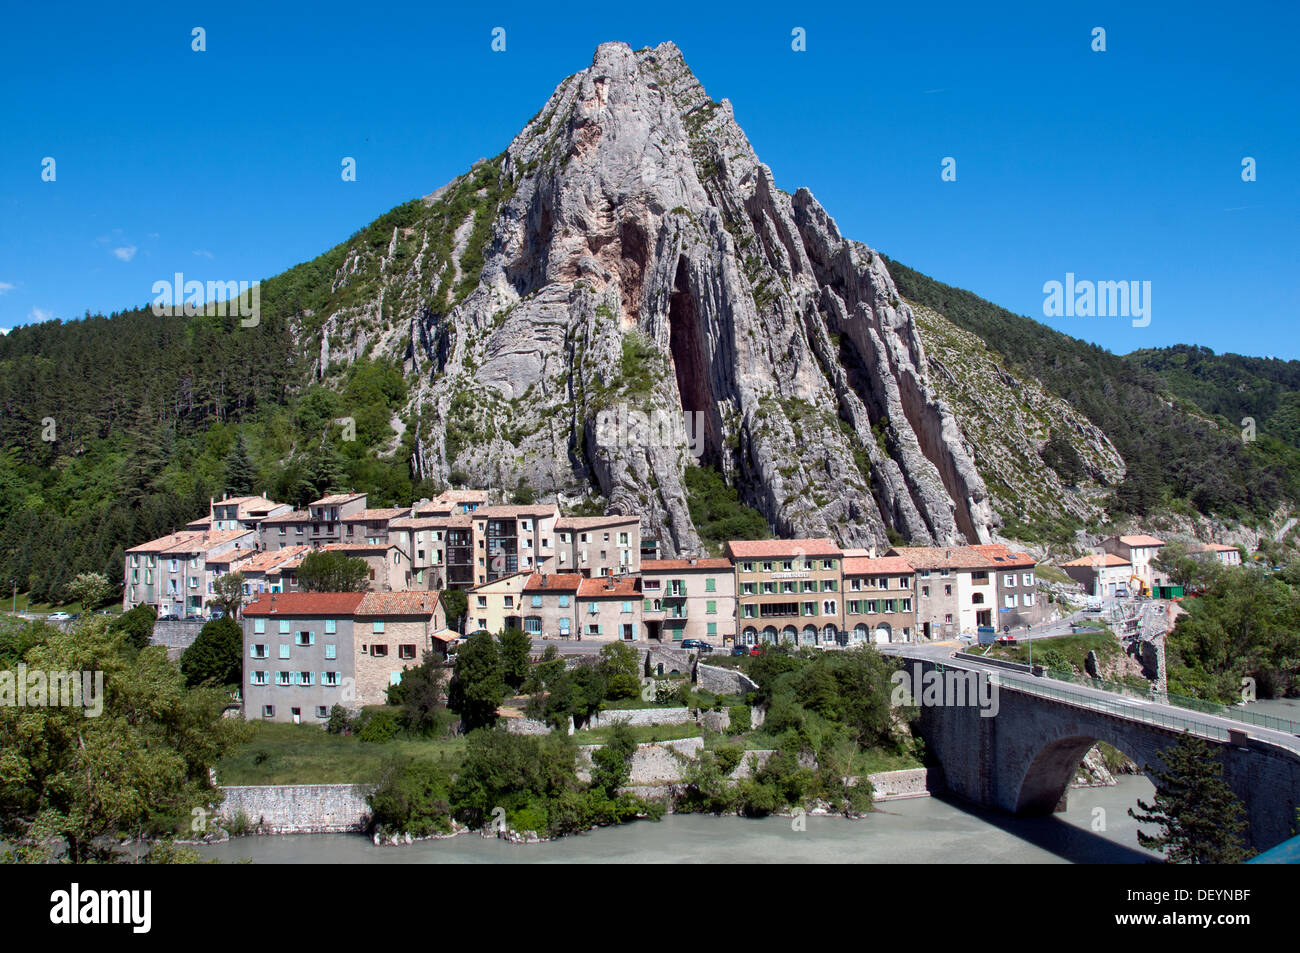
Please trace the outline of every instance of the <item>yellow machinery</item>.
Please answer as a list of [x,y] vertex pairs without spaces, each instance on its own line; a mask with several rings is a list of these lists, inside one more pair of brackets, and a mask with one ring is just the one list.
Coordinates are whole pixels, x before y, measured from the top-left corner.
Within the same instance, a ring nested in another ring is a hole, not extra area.
[[1145,597],[1150,595],[1149,587],[1138,575],[1132,574],[1129,580],[1129,593]]

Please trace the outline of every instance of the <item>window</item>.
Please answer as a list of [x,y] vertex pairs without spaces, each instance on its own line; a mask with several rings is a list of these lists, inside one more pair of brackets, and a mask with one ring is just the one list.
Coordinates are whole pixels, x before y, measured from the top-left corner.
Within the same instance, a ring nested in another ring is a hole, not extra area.
[[741,572],[753,572],[753,563],[749,561],[741,562]]
[[310,646],[314,645],[314,633],[307,631],[301,631],[297,633],[296,644],[300,646]]
[[370,647],[370,653],[371,657],[380,658],[386,658],[388,655],[388,646],[380,644],[372,644]]
[[716,614],[717,610],[717,605],[716,600],[706,600],[706,614]]
[[487,600],[486,596],[482,595],[477,595],[477,607],[480,609],[487,609]]
[[337,687],[339,683],[339,673],[334,671],[321,672],[321,684],[325,687]]
[[1006,594],[1004,597],[1004,604],[1006,608],[1013,608],[1017,606],[1017,598],[1016,594]]
[[326,634],[336,634],[337,630],[337,620],[333,619],[327,619],[325,622],[325,628],[324,630]]
[[1016,586],[1016,575],[1013,573],[1009,574],[1004,574],[1003,585],[1009,588]]
[[262,708],[262,717],[268,719],[273,718],[275,710],[273,705],[264,705]]
[[595,636],[601,634],[601,625],[594,623],[587,625],[587,634]]
[[921,586],[921,595],[924,597],[928,597],[930,593],[929,586]]
[[751,595],[755,594],[755,584],[751,582],[742,583],[742,595]]
[[762,584],[762,594],[773,594],[775,591],[773,582],[765,581]]
[[337,656],[337,646],[334,644],[326,644],[324,648],[324,657],[328,660],[334,660]]
[[1025,587],[1032,587],[1034,584],[1034,573],[1032,572],[1022,573],[1022,582]]
[[279,646],[279,658],[283,660],[291,658],[290,653],[291,649],[289,643],[281,643]]
[[717,636],[717,622],[708,622],[706,628],[706,634],[710,636]]
[[837,612],[837,602],[834,600],[824,600],[822,604],[822,615],[834,616]]
[[316,711],[316,718],[321,719],[326,719],[328,716],[328,711],[326,706],[316,706],[315,713]]
[[764,561],[762,564],[762,570],[765,572],[771,572],[773,569],[773,561]]
[[416,645],[412,644],[402,644],[398,646],[398,658],[406,660],[416,659]]
[[254,621],[254,634],[265,634],[265,627],[266,620],[263,618],[256,618]]
[[561,595],[558,600],[558,604],[560,608],[568,608],[570,604],[570,597],[567,595]]
[[309,671],[298,672],[298,684],[304,686],[312,686],[314,683],[314,673]]
[[250,646],[250,658],[255,659],[264,659],[268,657],[267,649],[267,645],[263,644],[255,644]]
[[543,631],[540,617],[534,616],[525,617],[524,624],[524,631],[529,634],[539,634]]
[[944,594],[949,597],[952,593],[952,588],[951,584],[944,585]]
[[508,609],[514,608],[514,600],[512,595],[504,595],[504,607]]
[[706,579],[705,592],[716,592],[716,580],[711,577]]
[[276,673],[276,685],[279,687],[288,687],[292,684],[291,677],[292,673],[285,671],[280,671]]
[[621,613],[632,613],[632,601],[623,601],[621,604]]
[[265,671],[252,671],[250,674],[250,684],[254,686],[263,686],[267,685],[268,679],[268,673]]
[[542,595],[533,595],[531,598],[531,607],[538,608],[542,606]]
[[755,606],[752,604],[745,604],[743,607],[743,618],[755,618]]
[[385,630],[384,626],[385,626],[384,620],[374,620],[372,623],[372,634],[383,634]]
[[833,559],[824,559],[822,562],[822,568],[826,570],[833,570],[835,567],[835,563]]
[[1035,605],[1035,594],[1032,592],[1026,592],[1024,595],[1024,605],[1028,607]]
[[860,608],[861,604],[860,600],[849,600],[846,604],[846,612],[850,614],[860,614]]
[[825,592],[832,591],[836,591],[836,581],[831,579],[826,579],[822,581],[821,591]]
[[814,602],[804,602],[802,605],[802,614],[806,616],[811,616],[816,614],[815,609],[816,607]]

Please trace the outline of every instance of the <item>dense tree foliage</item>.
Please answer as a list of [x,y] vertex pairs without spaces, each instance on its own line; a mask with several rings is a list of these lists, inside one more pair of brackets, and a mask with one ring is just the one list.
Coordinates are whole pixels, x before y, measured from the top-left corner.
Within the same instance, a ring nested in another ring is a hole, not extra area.
[[219,686],[235,686],[240,683],[242,670],[242,632],[239,624],[228,616],[205,623],[192,644],[181,655],[180,666],[188,686],[210,685]]
[[300,587],[306,592],[361,592],[367,588],[369,581],[369,568],[364,559],[347,556],[339,550],[312,551],[303,558],[296,575]]
[[469,637],[458,651],[448,695],[448,708],[460,715],[467,730],[493,726],[497,719],[497,709],[505,698],[506,684],[499,646],[491,633],[479,632]]

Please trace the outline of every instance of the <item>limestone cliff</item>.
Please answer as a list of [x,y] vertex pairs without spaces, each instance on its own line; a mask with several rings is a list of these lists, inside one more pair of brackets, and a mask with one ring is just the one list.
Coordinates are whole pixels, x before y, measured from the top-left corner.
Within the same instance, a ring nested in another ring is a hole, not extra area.
[[[356,288],[349,304],[326,317],[309,345],[320,375],[364,352],[402,358],[415,383],[408,420],[416,429],[416,474],[512,488],[523,478],[546,499],[600,490],[611,511],[644,513],[643,529],[670,554],[700,546],[685,503],[684,468],[700,464],[717,468],[781,535],[832,535],[845,545],[884,544],[892,531],[919,544],[987,540],[997,517],[960,425],[936,388],[912,309],[898,295],[881,256],[844,236],[809,191],[781,192],[750,146],[727,101],[711,101],[672,43],[639,51],[612,42],[599,47],[589,68],[566,79],[506,150],[418,203],[394,211],[392,223],[355,242],[335,280],[335,291]],[[607,425],[630,411],[663,412],[676,423],[664,434]],[[699,424],[693,453],[681,412]]]

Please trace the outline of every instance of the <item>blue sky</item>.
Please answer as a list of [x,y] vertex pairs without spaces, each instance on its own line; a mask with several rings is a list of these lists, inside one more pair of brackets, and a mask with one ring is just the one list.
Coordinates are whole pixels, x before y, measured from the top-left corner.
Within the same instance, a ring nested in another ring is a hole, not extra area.
[[[1151,323],[1137,329],[1124,317],[1059,317],[1047,323],[1116,351],[1185,342],[1241,353],[1300,358],[1300,272],[1300,5],[1175,3],[870,4],[839,12],[803,4],[618,4],[561,9],[534,4],[384,5],[324,1],[282,8],[264,3],[10,6],[0,44],[0,327],[148,304],[153,282],[179,271],[199,280],[263,279],[321,253],[391,207],[442,185],[478,159],[501,151],[563,77],[588,65],[598,42],[622,39],[637,48],[673,39],[714,99],[725,97],[782,189],[810,188],[847,234],[937,278],[1043,320],[1044,282],[1065,279],[1151,281]],[[344,155],[357,158],[358,181],[345,184],[338,173]],[[956,158],[956,182],[940,181],[942,158]],[[207,51],[191,51],[191,28],[205,28]],[[506,52],[491,52],[491,31],[506,28]],[[42,158],[55,158],[57,180],[41,182]],[[1241,181],[1245,156],[1257,160],[1257,181]],[[807,51],[790,49],[794,27],[806,29]],[[1093,27],[1106,29],[1106,52],[1092,51]]]

